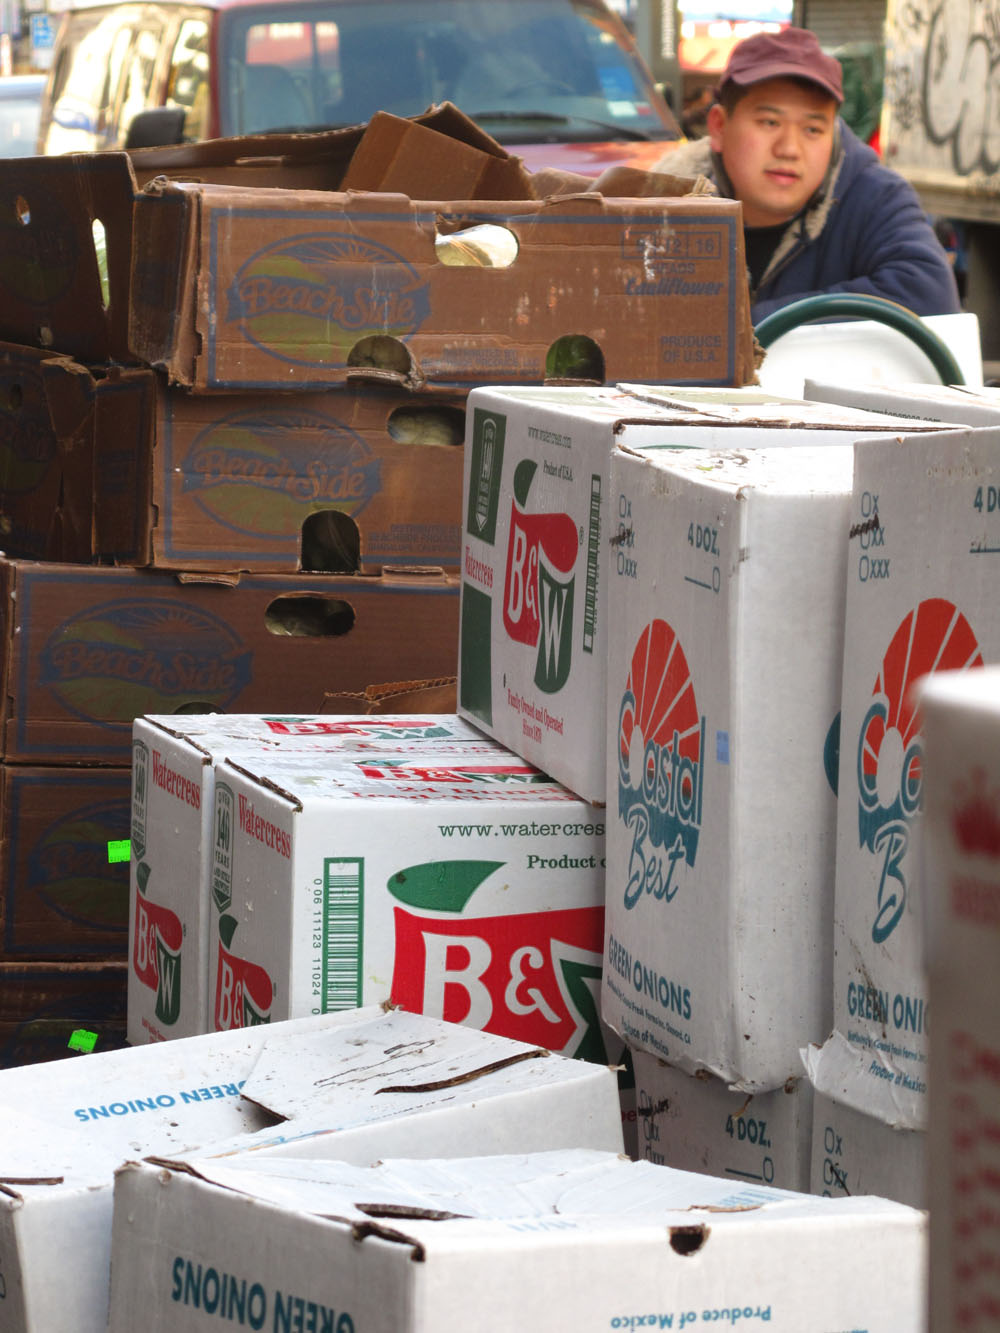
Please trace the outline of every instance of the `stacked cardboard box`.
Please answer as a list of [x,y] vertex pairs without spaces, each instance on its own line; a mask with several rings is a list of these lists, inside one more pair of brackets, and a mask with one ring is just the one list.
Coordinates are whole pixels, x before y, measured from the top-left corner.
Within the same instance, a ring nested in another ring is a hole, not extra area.
[[129,1160],[202,1150],[285,1159],[327,1155],[366,1166],[387,1152],[417,1158],[581,1148],[617,1153],[622,1144],[615,1078],[607,1068],[554,1056],[537,1047],[378,1007],[135,1048],[0,1071],[0,1112],[4,1127],[0,1156],[0,1270],[3,1275],[3,1327],[11,1333],[102,1333],[107,1328],[109,1267],[121,1261],[111,1250],[113,1174]]
[[804,1079],[800,1049],[829,1032],[837,765],[836,724],[841,698],[844,604],[855,441],[936,431],[934,424],[775,398],[746,389],[719,392],[622,385],[616,390],[475,390],[470,396],[469,455],[466,468],[459,707],[462,713],[576,790],[606,801],[609,831],[602,1017],[634,1050],[637,1149],[656,1161],[732,1168],[795,1188],[808,1188],[812,1094]]
[[998,1319],[997,1244],[998,1147],[1000,1140],[1000,1054],[998,968],[1000,816],[1000,669],[992,666],[973,673],[942,672],[929,679],[920,692],[926,759],[922,881],[928,920],[928,999],[933,1012],[929,1057],[928,1196],[933,1244],[930,1266],[931,1327],[996,1328]]
[[[0,181],[9,246],[0,277],[2,514],[9,557],[59,562],[68,593],[74,561],[133,568],[69,595],[99,600],[59,611],[74,637],[124,639],[122,653],[61,652],[36,684],[51,687],[69,718],[39,763],[104,765],[118,776],[118,814],[126,792],[122,725],[144,712],[183,707],[322,709],[325,693],[358,693],[379,682],[454,677],[457,652],[457,584],[447,577],[460,561],[462,443],[466,394],[473,384],[585,377],[742,384],[752,377],[754,360],[738,206],[659,176],[612,171],[596,182],[553,172],[534,177],[454,108],[445,105],[410,121],[380,114],[367,126],[327,134],[224,141],[142,152],[25,160]],[[289,642],[264,653],[229,631],[229,615],[254,622],[263,649],[258,576],[279,576]],[[123,869],[115,865],[118,913],[84,941],[69,916],[61,936],[42,939],[43,952],[119,960]],[[198,654],[236,654],[217,680],[206,663],[178,672],[162,656],[174,635],[199,642]],[[131,603],[162,598],[175,603],[177,622],[135,620]],[[108,671],[140,673],[107,700]],[[26,910],[6,888],[3,919],[10,924]],[[328,667],[305,688],[305,659]],[[254,678],[269,685],[266,699],[239,687]],[[100,826],[94,862],[117,829]],[[18,699],[13,727],[35,725]],[[80,893],[80,911],[107,911]],[[96,723],[93,752],[78,738]],[[169,569],[184,583],[158,582]]]
[[992,608],[991,552],[997,547],[990,493],[999,455],[996,428],[983,427],[871,444],[857,451],[851,515],[841,719],[834,924],[833,1033],[807,1055],[810,1077],[821,1096],[868,1118],[856,1134],[845,1134],[843,1171],[871,1179],[888,1159],[912,1163],[896,1197],[920,1203],[926,1198],[922,1161],[927,1114],[929,1037],[925,913],[919,870],[924,761],[922,723],[913,685],[924,675],[1000,661],[1000,641]]

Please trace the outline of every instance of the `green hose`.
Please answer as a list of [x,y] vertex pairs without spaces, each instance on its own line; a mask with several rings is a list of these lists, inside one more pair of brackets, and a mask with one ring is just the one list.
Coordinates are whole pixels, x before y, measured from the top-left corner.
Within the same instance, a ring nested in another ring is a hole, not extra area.
[[885,324],[908,336],[925,354],[945,385],[963,385],[965,380],[956,360],[943,340],[916,315],[905,307],[879,297],[864,295],[821,294],[802,299],[783,307],[764,318],[754,331],[758,342],[766,349],[784,334],[804,323],[823,318],[849,316],[874,320]]

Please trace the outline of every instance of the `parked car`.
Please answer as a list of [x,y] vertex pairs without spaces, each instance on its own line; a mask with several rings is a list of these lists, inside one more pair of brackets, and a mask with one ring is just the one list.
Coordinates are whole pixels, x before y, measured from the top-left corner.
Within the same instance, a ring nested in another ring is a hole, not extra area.
[[35,154],[39,128],[42,95],[47,82],[45,74],[23,74],[0,77],[0,158],[26,156]]
[[649,167],[681,133],[620,17],[600,0],[281,0],[128,0],[124,3],[88,5],[66,12],[60,25],[41,120],[38,149],[45,154],[161,144],[273,131],[312,130],[363,123],[379,108],[407,117],[445,100],[453,102],[502,143],[515,147],[531,166],[545,162],[595,174],[616,161]]

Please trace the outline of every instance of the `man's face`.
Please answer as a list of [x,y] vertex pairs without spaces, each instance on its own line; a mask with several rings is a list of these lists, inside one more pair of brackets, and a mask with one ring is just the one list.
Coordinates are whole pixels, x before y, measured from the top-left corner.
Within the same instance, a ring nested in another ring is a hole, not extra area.
[[787,79],[772,79],[753,85],[729,114],[719,105],[712,106],[707,123],[712,149],[720,154],[737,198],[742,201],[744,222],[749,226],[771,226],[789,220],[804,206],[825,177],[832,153],[837,107],[835,100],[819,89]]

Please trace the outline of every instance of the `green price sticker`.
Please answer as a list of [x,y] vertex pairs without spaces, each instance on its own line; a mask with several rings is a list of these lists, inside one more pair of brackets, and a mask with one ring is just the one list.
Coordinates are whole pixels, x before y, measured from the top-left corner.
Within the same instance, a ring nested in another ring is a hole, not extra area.
[[87,1030],[77,1029],[71,1035],[68,1044],[70,1049],[88,1053],[93,1052],[98,1039],[98,1034]]
[[123,840],[114,840],[108,842],[108,862],[112,864],[122,862],[128,862],[130,859],[130,840],[125,839]]

